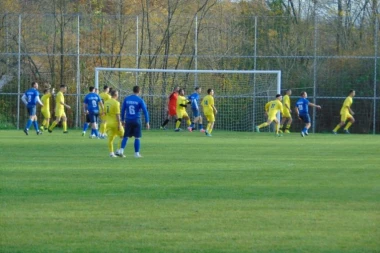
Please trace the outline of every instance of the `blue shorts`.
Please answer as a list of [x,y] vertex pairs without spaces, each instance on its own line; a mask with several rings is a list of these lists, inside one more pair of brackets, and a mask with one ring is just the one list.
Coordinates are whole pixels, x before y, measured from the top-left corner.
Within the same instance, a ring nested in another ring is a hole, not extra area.
[[196,109],[192,109],[193,117],[199,117],[200,115],[200,111]]
[[35,116],[36,114],[36,106],[31,106],[29,107],[28,105],[27,109],[29,116]]
[[89,123],[91,122],[90,115],[88,114],[86,114],[86,121],[84,122]]
[[125,128],[124,137],[129,137],[141,138],[142,136],[142,128],[141,119],[137,119],[139,120],[127,120],[126,123]]
[[305,114],[307,115],[299,115],[299,119],[300,117],[301,119],[304,123],[310,123],[311,121],[309,114]]
[[86,121],[92,123],[96,123],[98,122],[99,114],[100,113],[89,112],[88,117],[89,121]]

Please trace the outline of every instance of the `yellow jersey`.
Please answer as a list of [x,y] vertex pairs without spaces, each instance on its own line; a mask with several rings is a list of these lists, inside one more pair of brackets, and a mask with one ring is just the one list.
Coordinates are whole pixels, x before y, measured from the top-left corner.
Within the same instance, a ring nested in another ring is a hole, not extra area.
[[62,92],[60,91],[59,91],[56,96],[56,111],[63,111],[64,109],[64,96]]
[[268,102],[265,106],[265,108],[268,113],[268,115],[275,115],[279,112],[283,113],[283,105],[279,100],[275,99],[275,100]]
[[201,104],[202,104],[204,114],[206,115],[207,114],[213,114],[214,112],[213,108],[214,104],[214,100],[213,96],[209,95],[208,95],[204,97]]
[[285,107],[288,111],[289,109],[287,108],[290,108],[290,104],[291,104],[289,95],[284,95],[283,98],[283,105],[285,105]]
[[[106,93],[107,92],[103,92],[99,95],[101,99],[103,104],[109,99],[111,99],[111,98],[110,94]],[[102,113],[103,111],[101,107],[99,107],[99,112]]]
[[105,108],[107,124],[116,124],[118,123],[116,114],[117,115],[120,115],[120,102],[119,102],[113,98],[109,99],[105,102],[104,107]]
[[51,93],[46,93],[48,94],[44,94],[41,98],[41,101],[43,104],[44,105],[41,110],[48,111],[49,111],[50,107],[50,99],[52,95]]
[[180,105],[187,105],[187,104],[189,100],[186,99],[186,97],[179,95],[178,96],[176,104],[176,110],[179,111],[185,111],[186,109],[187,108]]
[[348,96],[345,100],[341,109],[340,114],[350,113],[348,112],[350,112],[349,109],[351,106],[353,102],[353,100],[351,96]]

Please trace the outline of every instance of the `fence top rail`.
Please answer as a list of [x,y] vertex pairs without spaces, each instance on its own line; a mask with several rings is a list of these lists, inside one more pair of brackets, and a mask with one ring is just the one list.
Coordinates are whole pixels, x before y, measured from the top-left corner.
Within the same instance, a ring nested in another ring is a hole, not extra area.
[[176,69],[147,69],[125,68],[114,68],[100,67],[96,67],[95,70],[96,72],[101,71],[108,71],[129,72],[152,72],[156,73],[160,72],[171,73],[220,73],[241,74],[252,74],[256,73],[261,74],[269,74],[267,73],[275,74],[279,74],[282,72],[279,70],[198,70]]

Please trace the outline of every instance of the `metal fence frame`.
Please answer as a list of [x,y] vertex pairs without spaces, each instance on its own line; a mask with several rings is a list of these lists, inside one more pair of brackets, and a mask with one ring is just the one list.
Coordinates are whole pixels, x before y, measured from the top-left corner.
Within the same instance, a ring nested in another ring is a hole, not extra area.
[[[356,99],[372,100],[373,104],[372,133],[376,134],[376,119],[380,113],[376,110],[380,99],[377,88],[379,80],[377,79],[378,71],[377,67],[379,63],[379,36],[378,32],[379,28],[379,22],[377,18],[375,23],[374,46],[374,56],[328,56],[318,55],[318,42],[317,38],[319,37],[318,22],[318,18],[314,18],[314,42],[313,55],[306,56],[302,56],[313,60],[313,70],[314,74],[313,81],[313,92],[314,96],[311,97],[312,102],[316,104],[319,99],[343,99],[346,97],[334,97],[318,96],[317,91],[318,86],[317,71],[317,65],[319,60],[323,59],[334,58],[339,59],[343,58],[356,59],[367,59],[373,61],[374,68],[373,79],[373,97],[357,97]],[[21,13],[18,17],[18,52],[1,52],[0,56],[11,57],[17,57],[18,61],[17,77],[18,81],[18,89],[17,94],[13,94],[18,96],[17,113],[17,129],[20,128],[20,98],[22,94],[21,87],[21,74],[22,70],[21,63],[22,56],[27,56],[40,55],[42,56],[47,55],[41,52],[33,53],[23,53],[21,49],[22,39],[22,28],[23,16]],[[75,127],[79,127],[81,123],[80,120],[81,114],[80,105],[81,107],[80,96],[80,80],[81,76],[80,63],[82,57],[90,55],[86,54],[82,54],[80,51],[80,46],[81,16],[77,14],[76,19],[77,26],[76,37],[76,52],[67,54],[69,56],[76,57],[77,66],[76,73],[76,95],[76,100]],[[245,56],[240,57],[249,57],[254,59],[254,69],[257,69],[257,59],[262,58],[297,58],[297,56],[262,56],[258,55],[257,35],[258,31],[257,21],[259,17],[253,17],[254,19],[255,26],[253,55]],[[139,55],[139,34],[140,16],[135,16],[136,28],[136,45],[135,52],[131,52],[131,55],[135,55],[136,62],[134,67],[138,68],[139,57],[143,57],[145,55]],[[203,56],[198,54],[198,48],[197,27],[198,18],[195,17],[194,33],[196,37],[194,41],[194,70],[198,70],[198,59]],[[316,117],[315,108],[314,108],[312,128],[315,132],[315,125],[317,121]],[[11,95],[12,94],[0,92],[0,94]]]

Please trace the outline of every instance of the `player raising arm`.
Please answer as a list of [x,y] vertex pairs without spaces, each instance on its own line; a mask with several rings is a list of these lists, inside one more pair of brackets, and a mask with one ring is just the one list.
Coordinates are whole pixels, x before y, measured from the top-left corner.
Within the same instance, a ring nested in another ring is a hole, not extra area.
[[256,132],[260,132],[260,129],[264,127],[268,126],[273,122],[275,122],[275,132],[276,136],[281,136],[279,133],[279,122],[277,118],[277,114],[279,111],[282,115],[283,113],[283,106],[281,102],[282,98],[282,94],[276,94],[276,99],[269,102],[265,105],[265,112],[268,116],[268,117],[267,121],[255,127],[256,131]]
[[345,127],[344,129],[344,133],[349,134],[350,132],[348,131],[349,127],[355,122],[354,116],[353,118],[354,113],[351,108],[351,106],[353,102],[353,98],[355,95],[355,90],[350,90],[349,93],[348,97],[346,98],[340,111],[341,119],[340,123],[336,126],[332,132],[334,133],[332,134],[337,134],[337,132],[340,128],[344,126],[346,121],[349,120],[349,121]]
[[309,102],[307,98],[307,94],[304,90],[302,93],[301,91],[301,96],[296,103],[295,111],[300,120],[302,120],[305,124],[305,125],[301,132],[301,136],[303,137],[308,135],[308,129],[310,128],[311,124],[311,120],[309,114],[308,107],[310,106],[315,107],[319,109],[321,109],[321,106]]

